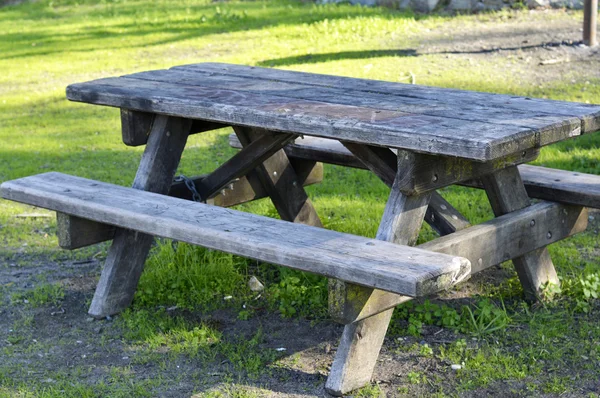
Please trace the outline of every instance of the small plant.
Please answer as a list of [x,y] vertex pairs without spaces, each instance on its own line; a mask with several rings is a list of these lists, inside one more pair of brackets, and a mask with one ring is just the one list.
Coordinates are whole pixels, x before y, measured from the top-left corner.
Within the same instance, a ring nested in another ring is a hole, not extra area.
[[13,294],[11,298],[13,302],[22,302],[35,307],[46,305],[51,305],[58,306],[63,299],[65,294],[64,289],[60,284],[43,284],[36,286],[33,290],[23,293],[19,293]]
[[422,380],[422,375],[418,372],[412,371],[407,374],[407,379],[410,384],[420,384]]
[[509,325],[511,320],[507,313],[504,303],[502,303],[502,307],[498,307],[494,303],[487,299],[484,299],[475,304],[473,311],[470,306],[463,306],[463,315],[465,319],[463,330],[477,336],[481,336],[505,329]]
[[419,355],[423,356],[424,357],[432,357],[433,355],[433,349],[427,344],[422,344],[419,349]]
[[285,317],[291,317],[297,315],[313,318],[321,318],[326,316],[327,300],[327,279],[318,276],[299,273],[285,269],[281,269],[282,276],[279,283],[271,285],[267,290],[267,297],[272,308],[276,309]]

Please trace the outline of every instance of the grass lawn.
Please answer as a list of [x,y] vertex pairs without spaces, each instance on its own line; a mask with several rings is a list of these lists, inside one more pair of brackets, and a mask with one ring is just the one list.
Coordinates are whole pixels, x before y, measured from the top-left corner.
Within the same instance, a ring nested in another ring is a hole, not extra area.
[[[119,110],[67,102],[64,91],[69,83],[195,62],[218,61],[376,79],[522,95],[600,104],[599,63],[547,75],[537,72],[518,54],[458,52],[449,47],[455,32],[473,31],[475,36],[491,26],[531,26],[578,23],[583,13],[507,11],[476,16],[426,16],[383,9],[293,1],[91,0],[40,0],[0,8],[0,181],[53,170],[124,185],[131,185],[143,148],[124,147],[120,139]],[[66,367],[53,350],[79,344],[43,329],[51,309],[70,308],[82,323],[100,267],[86,270],[93,282],[81,291],[59,278],[48,264],[71,265],[104,259],[106,243],[68,253],[58,249],[52,213],[0,200],[0,337],[0,396],[191,396],[303,396],[299,391],[274,390],[272,383],[284,385],[304,360],[300,352],[287,355],[269,345],[269,334],[258,328],[246,339],[230,334],[203,314],[232,313],[236,323],[260,324],[264,317],[286,317],[285,321],[332,328],[327,318],[327,284],[325,279],[218,253],[162,241],[153,249],[132,309],[104,326],[93,336],[99,349],[92,365],[79,362]],[[587,232],[549,247],[563,284],[551,303],[533,309],[522,301],[522,292],[510,262],[436,300],[403,305],[396,312],[383,354],[409,365],[400,374],[362,389],[357,396],[470,396],[492,394],[523,396],[599,396],[600,334],[597,297],[600,293],[600,214],[593,212]],[[307,189],[326,228],[374,237],[389,190],[368,172],[326,165],[324,182]],[[536,164],[600,175],[600,134],[595,134],[544,148]],[[196,175],[208,172],[235,152],[227,144],[228,129],[191,136],[180,166],[180,174]],[[441,193],[475,224],[493,216],[483,192],[452,186]],[[268,200],[240,206],[244,210],[276,217],[276,211]],[[258,299],[247,286],[248,277],[255,274],[267,287]],[[132,359],[126,365],[98,359],[117,345],[120,357]],[[305,393],[311,396],[323,386],[326,362]],[[436,236],[426,225],[419,238],[421,242]],[[448,47],[442,51],[425,51],[438,36],[437,46]],[[449,371],[449,364],[462,363],[460,372]]]

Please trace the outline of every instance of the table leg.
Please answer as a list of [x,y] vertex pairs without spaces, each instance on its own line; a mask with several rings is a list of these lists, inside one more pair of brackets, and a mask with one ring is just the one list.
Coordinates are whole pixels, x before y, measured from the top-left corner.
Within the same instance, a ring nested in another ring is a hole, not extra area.
[[[117,229],[88,313],[93,317],[100,318],[120,312],[130,305],[142,272],[147,255],[153,241],[153,236],[144,234],[134,231]],[[154,121],[142,159],[133,183],[133,188],[164,194],[168,192],[181,157],[190,130],[191,120],[158,115]]]
[[[321,227],[323,226],[296,173],[283,149],[281,149],[269,158],[260,166],[248,174],[248,179],[251,185],[260,184],[269,195],[280,216],[283,220]],[[235,132],[244,148],[263,134],[265,130],[254,129],[243,127],[234,127]]]
[[[370,381],[393,311],[393,307],[380,313],[350,324],[346,325],[325,388],[332,395],[340,396],[352,390],[363,386]],[[399,191],[396,183],[397,178],[392,188],[377,235],[378,239],[406,245],[414,245],[418,236],[429,202],[431,193],[413,196],[406,196]]]
[[[516,165],[498,171],[481,179],[495,215],[500,216],[530,206],[530,201]],[[536,300],[542,298],[544,286],[549,283],[558,285],[560,283],[550,256],[546,248],[541,248],[512,260],[528,300]]]

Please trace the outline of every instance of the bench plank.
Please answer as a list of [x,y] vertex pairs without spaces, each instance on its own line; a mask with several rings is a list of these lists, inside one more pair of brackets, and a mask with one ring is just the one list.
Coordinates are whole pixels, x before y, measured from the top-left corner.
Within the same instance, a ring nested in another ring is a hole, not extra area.
[[434,293],[434,289],[444,289],[462,280],[470,272],[470,262],[459,257],[450,256],[314,227],[277,220],[223,208],[57,173],[47,173],[2,183],[0,194],[5,198],[144,233],[169,238],[264,261],[278,264],[396,293],[415,297]]
[[[596,175],[529,165],[519,165],[518,168],[529,197],[594,208],[600,208],[600,176]],[[299,139],[285,147],[286,154],[293,158],[307,159],[350,167],[366,169],[365,165],[340,143],[333,140],[314,137],[304,137],[304,139]],[[460,184],[478,188],[483,188],[478,181],[470,180]],[[240,148],[241,146],[234,136],[229,136],[229,142],[232,147]]]

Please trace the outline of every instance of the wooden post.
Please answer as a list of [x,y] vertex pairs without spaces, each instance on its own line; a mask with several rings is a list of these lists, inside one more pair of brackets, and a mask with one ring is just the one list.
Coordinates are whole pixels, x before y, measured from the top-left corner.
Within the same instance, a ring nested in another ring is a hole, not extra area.
[[[97,318],[101,318],[121,312],[130,305],[142,272],[147,255],[153,241],[153,236],[125,229],[117,229],[89,310],[90,315]],[[132,188],[158,193],[167,194],[171,185],[190,131],[191,121],[184,119],[159,115],[155,119],[152,125],[145,151],[143,155]]]
[[[497,217],[530,206],[530,201],[526,191],[517,167],[513,166],[495,172],[481,179],[493,210]],[[512,260],[524,290],[526,298],[532,302],[542,298],[544,286],[548,283],[556,285],[561,285],[547,249],[544,247]],[[548,231],[549,240],[553,232]]]
[[598,0],[585,0],[584,11],[583,36],[583,43],[588,46],[593,47],[597,45],[596,30],[597,20],[598,4]]
[[[378,314],[350,324],[346,325],[325,387],[328,393],[339,396],[363,386],[370,381],[390,321],[393,313],[393,307]],[[430,199],[431,193],[412,196],[408,196],[399,191],[398,185],[403,173],[397,173],[397,177],[393,184],[377,235],[377,239],[393,242],[399,244],[412,245],[416,242]]]

